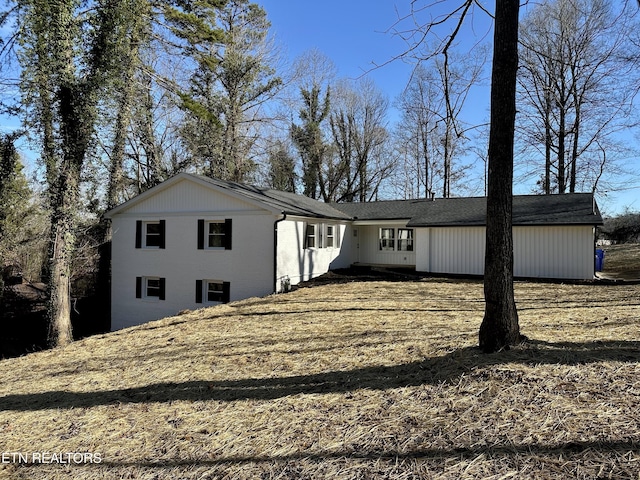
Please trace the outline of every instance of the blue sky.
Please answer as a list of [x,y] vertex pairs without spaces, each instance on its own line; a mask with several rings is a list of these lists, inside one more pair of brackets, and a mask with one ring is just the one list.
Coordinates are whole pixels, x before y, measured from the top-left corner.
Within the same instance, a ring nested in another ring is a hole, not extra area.
[[384,63],[402,51],[403,45],[401,41],[390,34],[384,32],[393,25],[397,16],[393,1],[377,0],[329,0],[318,2],[291,0],[255,0],[265,9],[278,45],[284,48],[287,56],[292,59],[308,50],[316,48],[336,63],[341,77],[356,78],[368,72],[392,99],[400,93],[410,73],[409,65],[398,62],[372,71],[375,65]]
[[[323,53],[337,65],[339,77],[356,78],[364,74],[370,75],[392,101],[402,92],[411,72],[411,66],[401,61],[396,61],[379,68],[374,67],[389,61],[405,49],[405,44],[401,39],[388,32],[400,16],[407,14],[411,0],[327,0],[320,2],[293,0],[254,0],[266,10],[277,44],[284,49],[286,56],[291,60],[308,50],[315,48]],[[604,197],[599,197],[598,201],[602,210],[610,214],[620,213],[625,207],[640,211],[640,176],[629,180],[627,189],[609,193]],[[490,21],[483,13],[476,11],[462,33],[466,42],[473,42],[480,38],[491,41]],[[474,119],[479,122],[488,121],[488,87],[469,99]],[[640,161],[636,156],[627,160],[627,167],[640,173]],[[514,185],[514,193],[529,193],[529,186]],[[459,2],[441,2],[441,9],[450,8]],[[437,15],[433,8],[424,15]],[[637,142],[637,135],[632,141]]]
[[[406,15],[409,11],[411,0],[329,0],[319,1],[297,0],[253,0],[263,6],[272,25],[271,31],[278,46],[283,49],[285,56],[290,60],[311,49],[318,49],[336,64],[339,77],[356,78],[366,74],[386,93],[392,102],[403,90],[413,67],[405,62],[397,60],[378,68],[374,66],[385,64],[406,49],[406,44],[397,36],[391,35],[390,30],[401,16]],[[626,207],[640,211],[640,176],[630,180],[627,189],[611,193],[598,199],[601,209],[610,214],[618,213]],[[491,41],[490,21],[485,14],[476,10],[460,33],[468,46],[480,39]],[[467,117],[467,121],[478,123],[488,121],[488,87],[483,87],[467,100],[472,117]],[[439,2],[441,12],[433,8],[424,12],[423,16],[435,16],[459,3],[448,0]],[[640,160],[634,157],[626,161],[626,168],[640,173]],[[514,185],[514,193],[529,193],[530,187],[522,185]],[[2,131],[12,130],[18,126],[16,122],[7,123],[3,118]],[[35,158],[33,152],[23,151],[29,160]],[[638,135],[629,138],[637,144]]]

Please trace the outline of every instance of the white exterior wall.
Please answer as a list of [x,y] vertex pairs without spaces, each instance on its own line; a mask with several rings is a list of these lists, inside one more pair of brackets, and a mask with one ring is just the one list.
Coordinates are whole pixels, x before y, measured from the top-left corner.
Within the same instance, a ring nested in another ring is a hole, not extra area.
[[[594,235],[592,226],[517,226],[513,228],[514,242],[514,276],[521,277],[555,278],[564,279],[592,279],[594,274]],[[425,272],[440,273],[482,275],[484,271],[485,237],[485,227],[441,227],[437,228],[417,228],[417,247],[416,270]]]
[[594,226],[537,226],[535,227],[514,227],[514,276],[568,279],[592,279],[594,275]]
[[[203,308],[207,303],[195,303],[195,280],[217,280],[230,282],[230,299],[234,300],[272,293],[273,286],[273,226],[276,216],[265,210],[260,211],[256,206],[213,191],[189,181],[182,181],[169,189],[161,191],[113,217],[112,268],[112,330],[123,328],[172,315],[184,309]],[[197,219],[221,220],[232,218],[232,250],[197,250]],[[135,248],[136,220],[148,221],[162,219],[166,221],[166,249]],[[136,279],[139,275],[166,278],[166,300],[136,298]]]
[[358,242],[359,247],[354,250],[354,262],[366,264],[381,265],[400,265],[412,266],[416,265],[416,249],[420,249],[420,244],[415,237],[417,229],[414,229],[414,251],[381,251],[379,247],[380,228],[406,228],[406,222],[399,223],[396,222],[392,223],[382,223],[375,225],[356,225],[353,228],[358,230],[358,235],[355,240]]
[[458,227],[454,228],[417,228],[417,247],[416,270],[435,273],[482,275],[484,269],[485,227]]
[[[294,285],[326,273],[329,269],[345,268],[349,267],[351,263],[350,253],[351,249],[351,226],[343,223],[325,219],[309,219],[293,217],[277,223],[277,230],[278,235],[277,258],[276,290],[281,291],[282,281],[286,278]],[[339,247],[327,248],[304,248],[306,227],[307,223],[333,225],[336,229],[336,235],[339,239]]]

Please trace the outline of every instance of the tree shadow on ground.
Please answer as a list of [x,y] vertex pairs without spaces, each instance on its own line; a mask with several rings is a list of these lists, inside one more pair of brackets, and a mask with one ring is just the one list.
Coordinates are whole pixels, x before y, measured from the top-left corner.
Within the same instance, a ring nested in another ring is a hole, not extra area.
[[640,341],[549,342],[529,340],[526,344],[497,354],[484,354],[476,347],[463,348],[445,355],[405,364],[389,366],[374,366],[357,369],[284,377],[231,380],[193,381],[177,383],[161,383],[132,388],[90,392],[53,391],[40,393],[8,395],[0,398],[0,411],[32,411],[48,409],[81,408],[122,403],[166,402],[183,400],[190,401],[232,401],[252,399],[267,400],[298,394],[344,393],[361,389],[381,390],[455,381],[475,369],[513,363],[533,366],[549,364],[570,365],[583,365],[598,362],[640,362]]
[[[236,464],[269,463],[284,463],[305,460],[313,462],[320,462],[328,460],[368,460],[396,462],[402,460],[418,459],[422,461],[429,460],[440,460],[444,458],[455,458],[459,460],[471,460],[480,456],[498,461],[517,455],[535,457],[552,457],[561,456],[568,462],[579,456],[595,451],[614,453],[622,464],[629,453],[640,454],[640,445],[632,441],[610,441],[598,442],[587,441],[583,442],[570,442],[553,445],[529,444],[492,445],[472,447],[446,448],[422,448],[405,451],[388,450],[358,451],[345,450],[321,452],[302,452],[285,455],[263,456],[231,456],[212,459],[185,459],[129,462],[107,461],[92,466],[113,468],[119,467],[166,468],[186,467],[221,466]],[[632,459],[628,463],[635,463]]]

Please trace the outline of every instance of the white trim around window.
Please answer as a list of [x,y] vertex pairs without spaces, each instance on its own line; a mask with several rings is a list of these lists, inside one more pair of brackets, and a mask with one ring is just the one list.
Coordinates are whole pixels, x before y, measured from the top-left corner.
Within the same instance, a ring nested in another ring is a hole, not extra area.
[[162,277],[148,276],[136,277],[136,298],[148,300],[165,300],[166,296],[166,279]]
[[340,248],[340,224],[324,223],[306,223],[305,226],[304,249],[320,248]]
[[196,280],[195,302],[199,304],[211,304],[228,303],[230,300],[230,282],[220,280],[204,279],[202,280]]

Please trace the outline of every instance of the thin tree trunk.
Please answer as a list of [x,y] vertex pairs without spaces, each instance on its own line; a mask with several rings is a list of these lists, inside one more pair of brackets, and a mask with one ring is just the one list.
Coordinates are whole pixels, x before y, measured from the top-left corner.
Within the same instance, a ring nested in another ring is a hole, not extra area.
[[577,163],[579,147],[579,142],[581,115],[581,105],[582,103],[578,95],[575,77],[575,73],[573,76],[573,86],[572,90],[575,109],[575,119],[573,127],[573,139],[572,152],[570,162],[570,168],[569,193],[575,193],[577,180],[576,178],[577,174]]
[[496,8],[491,97],[491,121],[489,145],[489,156],[486,243],[484,282],[485,304],[485,315],[479,331],[479,346],[485,352],[494,352],[519,343],[521,339],[513,288],[512,188],[513,174],[513,146],[514,142],[516,75],[518,64],[518,22],[519,0],[496,0]]
[[552,137],[551,118],[552,104],[549,92],[545,92],[545,99],[546,100],[545,107],[545,165],[544,188],[544,194],[548,195],[551,194],[551,171],[552,159],[551,161],[552,153]]
[[565,145],[566,133],[566,103],[560,106],[559,119],[558,151],[557,159],[558,157],[558,173],[557,177],[558,181],[558,193],[562,194],[566,193],[566,174],[565,153],[566,149]]

